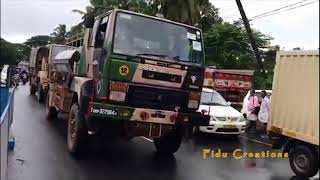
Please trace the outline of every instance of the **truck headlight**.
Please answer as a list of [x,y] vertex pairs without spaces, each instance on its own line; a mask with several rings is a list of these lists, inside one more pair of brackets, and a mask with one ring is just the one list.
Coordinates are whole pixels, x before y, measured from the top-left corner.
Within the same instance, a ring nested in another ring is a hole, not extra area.
[[128,85],[124,83],[112,82],[111,81],[110,85],[109,100],[121,102],[124,102],[126,98],[126,94],[128,90]]
[[199,105],[200,95],[200,93],[198,92],[191,92],[189,95],[188,108],[197,109]]

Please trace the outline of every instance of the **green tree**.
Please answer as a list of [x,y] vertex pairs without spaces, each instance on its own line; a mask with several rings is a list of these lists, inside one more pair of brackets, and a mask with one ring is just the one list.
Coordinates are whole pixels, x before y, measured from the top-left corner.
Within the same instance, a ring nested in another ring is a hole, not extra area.
[[208,0],[203,0],[203,1],[201,4],[199,13],[197,19],[198,19],[196,22],[197,26],[202,29],[203,32],[207,32],[210,28],[211,26],[222,22],[222,18],[219,15],[218,9]]
[[16,52],[16,55],[17,61],[27,61],[29,60],[29,56],[30,54],[31,48],[23,44],[21,44],[15,43],[17,44],[13,44],[14,48]]
[[67,32],[67,37],[70,37],[84,31],[85,28],[84,27],[82,24],[83,23],[80,23],[71,27],[70,31]]
[[67,35],[66,25],[64,24],[59,24],[54,30],[54,31],[51,35],[53,38],[53,42],[59,44],[63,44],[65,43],[65,39]]
[[34,36],[27,40],[24,44],[30,47],[36,47],[46,45],[52,43],[52,39],[53,41],[52,37],[51,37],[47,35],[36,35],[38,36]]
[[0,66],[7,64],[12,65],[17,64],[18,61],[26,60],[29,59],[25,56],[29,55],[29,48],[22,44],[15,44],[8,42],[5,40],[1,38],[0,39]]
[[222,18],[220,17],[219,16],[218,9],[214,7],[215,6],[209,2],[211,1],[207,0],[179,0],[175,1],[165,0],[163,3],[162,11],[165,17],[169,19],[191,25],[194,25],[200,27],[204,32],[208,30],[213,24],[217,23],[222,22]]

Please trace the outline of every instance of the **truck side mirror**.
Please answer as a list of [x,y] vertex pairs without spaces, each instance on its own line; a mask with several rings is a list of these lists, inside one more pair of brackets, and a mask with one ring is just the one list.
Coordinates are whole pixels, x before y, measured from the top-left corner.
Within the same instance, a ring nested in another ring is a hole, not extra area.
[[85,16],[84,25],[86,28],[93,28],[94,22],[94,16],[92,15],[88,15],[88,14]]

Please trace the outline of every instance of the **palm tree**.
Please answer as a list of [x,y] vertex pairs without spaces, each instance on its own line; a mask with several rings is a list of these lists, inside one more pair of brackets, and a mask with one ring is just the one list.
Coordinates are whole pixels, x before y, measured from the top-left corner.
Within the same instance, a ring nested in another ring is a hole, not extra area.
[[94,15],[96,11],[96,9],[94,7],[88,6],[87,5],[86,10],[85,12],[77,9],[73,9],[72,12],[80,14],[82,17],[80,18],[84,21],[86,17],[90,15]]
[[201,16],[201,6],[202,6],[209,0],[178,0],[174,1],[170,0],[163,0],[162,3],[162,12],[165,17],[171,20],[177,21],[183,23],[191,25],[195,25],[200,20]]
[[59,24],[54,30],[54,31],[51,35],[53,38],[53,42],[59,44],[64,44],[66,36],[67,36],[66,25],[64,24]]

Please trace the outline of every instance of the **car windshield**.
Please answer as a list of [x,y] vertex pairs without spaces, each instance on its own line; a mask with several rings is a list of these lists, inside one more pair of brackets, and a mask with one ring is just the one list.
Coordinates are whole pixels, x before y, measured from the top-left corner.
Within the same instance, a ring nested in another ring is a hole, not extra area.
[[199,64],[203,64],[203,49],[201,32],[194,28],[178,25],[163,21],[132,14],[122,13],[118,13],[116,21],[115,33],[114,37],[113,52],[115,53],[133,56],[139,56],[143,55],[174,59],[175,60],[187,62],[194,62]]
[[228,106],[227,102],[226,101],[220,94],[215,91],[211,92],[202,92],[201,95],[201,104],[208,105],[215,105]]

